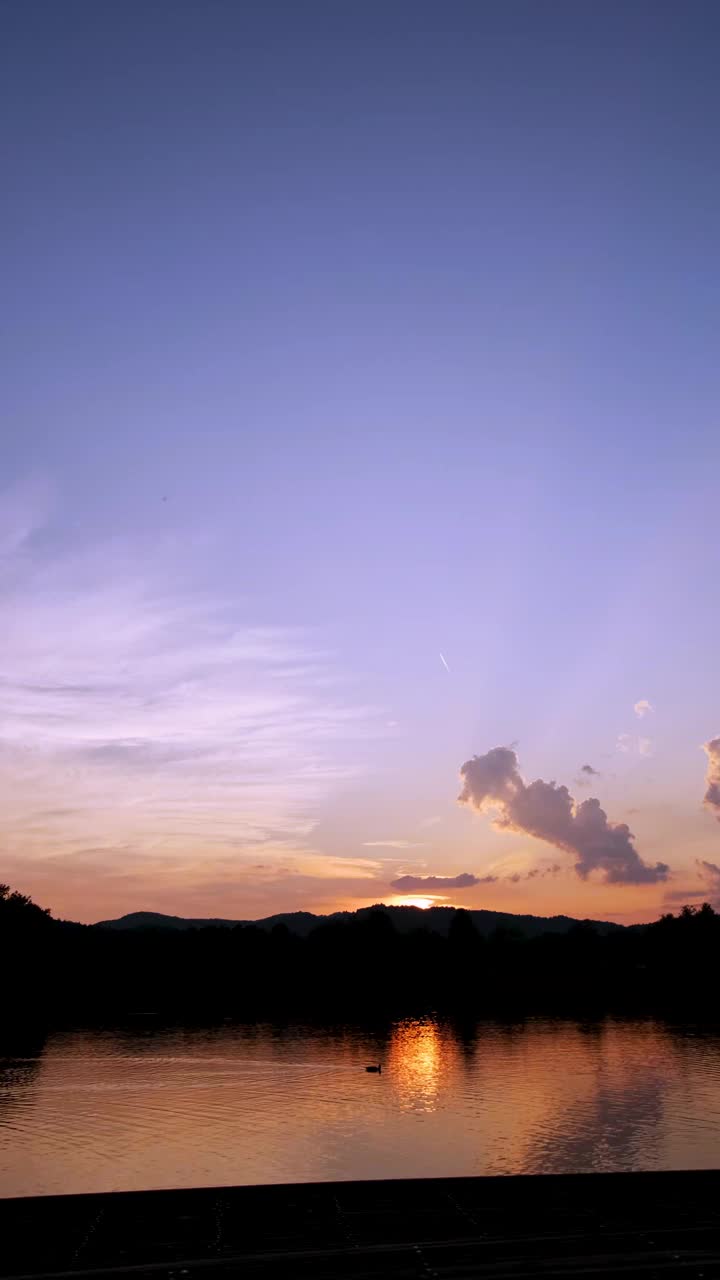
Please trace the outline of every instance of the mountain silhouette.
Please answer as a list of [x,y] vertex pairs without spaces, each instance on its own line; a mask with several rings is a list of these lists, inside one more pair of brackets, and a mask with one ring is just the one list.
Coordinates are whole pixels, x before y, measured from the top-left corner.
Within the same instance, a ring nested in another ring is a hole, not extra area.
[[[95,928],[113,930],[186,930],[210,928],[230,928],[251,925],[268,931],[282,924],[295,936],[306,937],[317,925],[330,922],[339,923],[361,920],[374,911],[381,910],[389,916],[398,932],[403,933],[422,927],[447,936],[453,919],[461,908],[440,906],[424,909],[414,906],[390,906],[375,904],[358,910],[319,915],[302,911],[276,914],[259,920],[207,918],[186,918],[154,912],[133,912],[114,919],[97,922]],[[625,926],[606,921],[583,921],[562,915],[546,917],[508,913],[482,909],[465,911],[481,936],[488,936],[500,928],[522,933],[526,937],[535,937],[545,934],[563,934],[581,923],[590,923],[601,934],[624,930]]]

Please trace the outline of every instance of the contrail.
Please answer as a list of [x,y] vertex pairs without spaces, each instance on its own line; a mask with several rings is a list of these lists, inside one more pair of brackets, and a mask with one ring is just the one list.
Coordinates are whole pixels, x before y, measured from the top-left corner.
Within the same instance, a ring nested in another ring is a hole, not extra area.
[[442,652],[439,654],[441,661],[448,672],[450,672],[450,669],[448,664]]

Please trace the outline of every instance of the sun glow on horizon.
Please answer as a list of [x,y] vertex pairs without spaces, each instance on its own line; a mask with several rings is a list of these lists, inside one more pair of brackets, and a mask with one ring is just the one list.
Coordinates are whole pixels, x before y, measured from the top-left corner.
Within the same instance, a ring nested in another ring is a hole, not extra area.
[[444,899],[427,896],[417,896],[395,895],[389,900],[388,905],[393,906],[412,906],[424,909],[439,905],[447,905]]

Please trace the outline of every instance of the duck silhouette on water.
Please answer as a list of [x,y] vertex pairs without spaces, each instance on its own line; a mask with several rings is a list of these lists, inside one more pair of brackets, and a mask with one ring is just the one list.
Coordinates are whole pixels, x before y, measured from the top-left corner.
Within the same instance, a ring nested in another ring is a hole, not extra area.
[[381,1063],[377,1065],[369,1065],[365,1067],[366,1072],[373,1073],[381,1073],[382,1069]]

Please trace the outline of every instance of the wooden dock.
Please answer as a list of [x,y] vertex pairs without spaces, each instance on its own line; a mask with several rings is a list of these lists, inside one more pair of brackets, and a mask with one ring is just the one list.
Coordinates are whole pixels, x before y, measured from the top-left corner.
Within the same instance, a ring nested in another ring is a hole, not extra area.
[[194,1280],[217,1280],[231,1276],[315,1280],[365,1280],[366,1276],[416,1280],[556,1276],[659,1276],[720,1280],[720,1172],[672,1172],[573,1176],[495,1177],[233,1187],[0,1200],[0,1274],[4,1280],[37,1277]]

